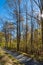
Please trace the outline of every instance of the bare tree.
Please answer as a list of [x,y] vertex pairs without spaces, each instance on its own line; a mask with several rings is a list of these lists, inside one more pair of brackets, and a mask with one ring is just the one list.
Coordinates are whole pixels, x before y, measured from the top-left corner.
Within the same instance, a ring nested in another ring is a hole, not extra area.
[[[42,51],[43,49],[43,18],[41,16],[41,21],[42,33]],[[43,13],[43,0],[40,0],[41,4],[41,10],[40,11],[42,15]]]
[[20,25],[21,20],[22,22],[22,17],[20,12],[21,10],[20,11],[20,6],[21,0],[15,0],[13,1],[11,0],[6,1],[8,2],[9,8],[11,8],[12,9],[13,7],[13,12],[9,12],[14,15],[12,16],[15,17],[17,25],[17,51],[19,51],[20,38],[21,35],[20,30],[21,26]]

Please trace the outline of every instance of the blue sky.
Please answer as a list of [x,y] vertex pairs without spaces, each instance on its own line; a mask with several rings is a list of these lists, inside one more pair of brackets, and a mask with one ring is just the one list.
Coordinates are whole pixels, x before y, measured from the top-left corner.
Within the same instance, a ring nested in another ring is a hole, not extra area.
[[8,8],[5,8],[6,4],[6,0],[0,0],[0,17],[4,19],[6,16],[6,18],[9,17],[7,10],[6,9]]
[[5,9],[6,4],[6,0],[0,0],[0,17],[4,19],[6,19],[6,17],[9,18],[9,16],[11,19],[11,15],[10,17],[9,15],[7,9],[6,11],[7,7]]
[[[0,0],[0,17],[3,17],[5,13],[4,12],[4,7],[3,9],[5,1],[6,0]],[[0,22],[0,30],[2,25],[1,22],[0,20]]]
[[[0,17],[9,17],[7,10],[6,11],[5,6],[6,2],[5,4],[6,0],[0,0]],[[30,3],[29,1],[28,6],[28,10],[30,10],[30,5],[29,7]],[[34,8],[37,10],[38,10],[36,4]]]
[[[5,5],[6,3],[5,4],[6,0],[0,0],[0,16],[1,18],[6,19],[5,17],[9,18],[10,17],[11,18],[11,16],[9,16],[8,11],[5,9]],[[36,5],[34,7],[35,10],[37,11],[38,9]],[[28,10],[30,10],[30,2],[28,4],[29,7],[28,7]],[[1,25],[1,23],[0,23],[0,29],[2,25]],[[29,0],[28,0],[29,1]],[[1,21],[0,22],[1,22]]]
[[4,8],[5,0],[0,0],[0,16],[6,14],[4,12]]

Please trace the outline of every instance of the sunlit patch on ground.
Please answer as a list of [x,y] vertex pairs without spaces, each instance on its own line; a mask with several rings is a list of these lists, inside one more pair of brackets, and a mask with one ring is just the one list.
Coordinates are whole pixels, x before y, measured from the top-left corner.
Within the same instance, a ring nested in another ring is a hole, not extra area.
[[[9,54],[8,54],[0,48],[0,65],[21,65],[18,60],[14,58]],[[23,64],[22,63],[22,65],[23,65]]]

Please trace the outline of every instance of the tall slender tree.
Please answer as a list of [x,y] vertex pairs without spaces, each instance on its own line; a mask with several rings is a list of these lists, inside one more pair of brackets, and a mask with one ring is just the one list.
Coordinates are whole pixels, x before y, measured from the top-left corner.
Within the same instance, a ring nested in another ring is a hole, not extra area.
[[20,23],[22,21],[21,17],[22,18],[20,11],[20,4],[22,0],[15,0],[11,1],[13,0],[9,0],[7,1],[10,8],[12,9],[13,7],[13,13],[11,12],[9,12],[13,14],[13,17],[15,17],[17,25],[17,51],[19,51],[20,38],[21,34],[20,33],[20,26],[21,28]]
[[[41,17],[41,21],[42,33],[42,51],[43,49],[43,17]],[[41,8],[40,13],[41,11],[41,15],[43,15],[43,0],[40,0],[41,4]]]

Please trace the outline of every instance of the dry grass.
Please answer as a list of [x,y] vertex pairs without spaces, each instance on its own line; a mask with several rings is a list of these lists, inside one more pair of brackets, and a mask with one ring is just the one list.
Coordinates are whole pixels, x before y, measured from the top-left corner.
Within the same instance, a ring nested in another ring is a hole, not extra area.
[[13,58],[10,54],[5,54],[7,53],[0,48],[0,65],[21,65],[17,59]]

